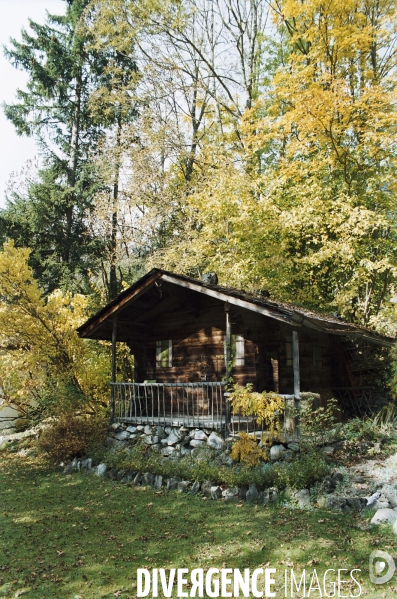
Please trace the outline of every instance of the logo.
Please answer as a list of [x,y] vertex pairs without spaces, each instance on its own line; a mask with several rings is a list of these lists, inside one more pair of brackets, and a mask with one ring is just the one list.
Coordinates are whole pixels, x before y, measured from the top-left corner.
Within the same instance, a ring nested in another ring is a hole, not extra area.
[[371,582],[375,584],[383,584],[389,581],[393,577],[395,570],[395,564],[394,560],[390,554],[384,551],[379,550],[375,550],[370,554],[369,561],[369,573]]

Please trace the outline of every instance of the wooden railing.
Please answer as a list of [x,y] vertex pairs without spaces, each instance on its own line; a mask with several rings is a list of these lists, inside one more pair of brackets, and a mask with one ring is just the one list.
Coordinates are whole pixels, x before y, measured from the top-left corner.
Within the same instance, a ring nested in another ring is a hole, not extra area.
[[200,427],[218,429],[225,428],[228,417],[228,403],[224,393],[225,382],[201,382],[199,383],[112,383],[112,419],[117,421],[130,422],[136,424],[146,424],[168,426],[185,426],[191,428]]

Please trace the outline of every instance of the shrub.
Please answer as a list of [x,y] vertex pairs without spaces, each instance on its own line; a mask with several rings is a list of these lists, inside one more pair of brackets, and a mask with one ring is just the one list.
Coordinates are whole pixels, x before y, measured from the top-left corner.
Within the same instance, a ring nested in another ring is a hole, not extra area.
[[256,417],[256,422],[260,427],[263,423],[272,436],[280,436],[282,428],[281,420],[284,409],[284,399],[280,396],[273,392],[268,392],[264,391],[260,393],[252,391],[253,385],[250,383],[243,387],[237,384],[233,384],[230,400],[234,414],[239,412],[244,416]]
[[322,446],[333,441],[335,436],[336,414],[339,410],[337,400],[333,399],[328,400],[326,407],[320,406],[315,408],[316,399],[313,393],[308,398],[301,402],[301,407],[295,412],[299,419],[300,439],[301,451],[311,454],[315,452],[316,445]]
[[177,477],[183,480],[194,480],[201,483],[209,479],[215,484],[241,487],[243,485],[255,484],[259,490],[271,487],[276,487],[281,490],[288,486],[295,489],[300,489],[309,487],[329,474],[330,469],[324,458],[315,454],[309,454],[294,462],[264,463],[252,467],[245,465],[236,465],[232,467],[220,466],[211,461],[204,461],[196,462],[189,456],[177,461],[165,459],[158,454],[151,453],[142,445],[136,445],[131,449],[125,450],[110,450],[103,459],[109,467],[118,468],[136,472],[149,472],[167,477]]
[[371,419],[367,418],[366,419],[354,418],[341,425],[339,432],[340,437],[348,441],[355,441],[360,442],[364,441],[373,442],[379,438],[379,430],[375,423]]
[[258,465],[261,461],[267,459],[267,455],[266,450],[260,448],[255,437],[242,431],[239,436],[238,440],[233,443],[231,454],[231,458],[235,461],[242,462],[248,466],[253,466]]
[[290,487],[297,490],[311,487],[317,482],[323,479],[330,472],[330,468],[323,457],[319,456],[317,452],[313,452],[305,454],[298,460],[287,463],[279,463],[274,466],[277,472],[277,486],[280,488]]
[[50,458],[56,461],[63,461],[83,456],[90,452],[94,452],[98,447],[103,444],[106,438],[107,426],[107,422],[104,418],[92,417],[85,418],[68,414],[64,414],[44,431],[41,436],[38,443],[41,450],[48,454]]

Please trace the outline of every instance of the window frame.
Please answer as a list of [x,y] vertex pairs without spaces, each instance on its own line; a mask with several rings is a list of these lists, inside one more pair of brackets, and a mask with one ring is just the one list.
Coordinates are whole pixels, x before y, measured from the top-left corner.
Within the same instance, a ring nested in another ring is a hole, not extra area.
[[[172,368],[172,340],[169,339],[165,340],[156,340],[156,368]],[[165,358],[167,358],[167,362],[165,365]],[[163,354],[166,352],[165,357]]]
[[[231,357],[232,367],[241,366],[245,366],[245,339],[243,335],[237,334],[231,334]],[[224,338],[224,358],[226,363],[226,335]]]

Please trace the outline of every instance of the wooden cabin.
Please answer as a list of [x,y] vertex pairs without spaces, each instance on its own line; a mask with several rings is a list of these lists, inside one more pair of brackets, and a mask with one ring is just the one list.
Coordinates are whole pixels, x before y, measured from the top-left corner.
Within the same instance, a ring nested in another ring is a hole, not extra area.
[[[127,422],[228,429],[236,421],[237,415],[230,414],[229,403],[225,394],[225,382],[230,376],[241,385],[252,383],[254,391],[274,391],[290,400],[299,400],[302,392],[318,393],[323,399],[339,397],[345,412],[365,412],[371,400],[369,388],[362,385],[355,370],[355,362],[365,363],[366,357],[379,347],[391,347],[392,339],[333,317],[271,299],[266,292],[253,294],[217,285],[216,275],[203,281],[154,268],[107,305],[78,329],[79,337],[112,341],[112,419]],[[135,358],[135,381],[116,381],[116,342],[126,342]]]

